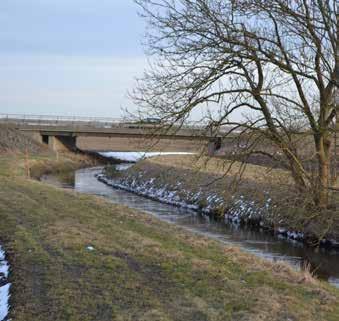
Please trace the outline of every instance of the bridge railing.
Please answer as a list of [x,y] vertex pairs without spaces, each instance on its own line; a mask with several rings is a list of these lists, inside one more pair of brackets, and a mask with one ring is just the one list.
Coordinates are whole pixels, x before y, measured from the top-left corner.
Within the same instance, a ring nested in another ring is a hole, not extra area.
[[[48,126],[63,127],[70,127],[74,129],[87,128],[87,127],[104,129],[115,128],[141,128],[141,129],[150,127],[155,128],[161,127],[165,124],[147,124],[120,118],[98,117],[67,116],[43,115],[13,114],[6,114],[0,113],[0,123],[6,123],[15,125],[21,127],[28,127],[43,128]],[[180,127],[180,128],[186,130],[190,130],[204,133],[206,128],[206,124],[202,124],[201,122],[191,121]],[[223,132],[223,129],[219,129],[219,132]]]
[[11,120],[27,122],[28,121],[52,121],[56,122],[61,121],[70,121],[93,122],[116,123],[124,122],[122,121],[124,120],[120,118],[98,117],[93,117],[71,116],[65,116],[43,115],[38,115],[16,114],[1,114],[0,112],[0,120],[9,121]]
[[[78,126],[103,127],[113,127],[144,126],[151,125],[157,128],[157,124],[152,124],[142,123],[120,118],[98,117],[65,116],[45,115],[9,114],[4,114],[0,113],[0,123],[10,123],[18,125],[53,126],[57,126],[64,125],[77,127]],[[189,129],[202,129],[203,127],[201,124],[200,126],[195,122],[191,122],[182,127]]]
[[115,127],[119,126],[124,123],[124,120],[119,118],[97,117],[66,116],[42,115],[35,115],[13,114],[0,114],[0,123],[10,123],[20,125],[54,126],[64,125],[76,127],[79,126],[104,127]]

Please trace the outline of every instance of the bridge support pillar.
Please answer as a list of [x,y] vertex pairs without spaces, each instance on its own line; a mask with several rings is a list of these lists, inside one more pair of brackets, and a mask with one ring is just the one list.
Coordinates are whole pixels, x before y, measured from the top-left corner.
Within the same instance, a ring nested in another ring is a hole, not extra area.
[[[68,136],[48,136],[48,144],[49,148],[56,152],[60,152],[75,151],[77,150],[76,141],[76,137]],[[44,136],[42,136],[43,138],[44,143],[45,141]]]

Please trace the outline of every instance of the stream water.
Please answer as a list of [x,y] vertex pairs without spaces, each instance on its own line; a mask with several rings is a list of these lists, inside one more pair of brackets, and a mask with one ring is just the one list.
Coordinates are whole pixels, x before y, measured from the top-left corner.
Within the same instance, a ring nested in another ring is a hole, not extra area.
[[[108,199],[113,203],[125,205],[129,207],[147,212],[165,221],[179,225],[197,233],[202,234],[226,244],[230,244],[238,246],[247,251],[261,257],[274,261],[284,261],[298,269],[302,268],[308,264],[317,277],[326,280],[339,288],[339,251],[333,250],[328,250],[308,247],[299,242],[288,240],[259,229],[248,228],[214,220],[208,217],[188,209],[179,208],[142,197],[132,193],[110,187],[101,182],[96,179],[96,175],[103,170],[99,167],[76,170],[74,177],[74,184],[66,184],[59,181],[56,177],[50,176],[43,177],[42,180],[51,184],[66,188],[71,188],[82,193],[99,195]],[[120,170],[126,168],[127,165],[118,165]]]

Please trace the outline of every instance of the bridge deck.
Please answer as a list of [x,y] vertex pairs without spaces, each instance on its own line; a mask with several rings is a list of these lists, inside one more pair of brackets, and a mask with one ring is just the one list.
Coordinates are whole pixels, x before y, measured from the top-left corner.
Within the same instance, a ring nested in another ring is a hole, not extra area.
[[69,136],[104,136],[111,137],[115,136],[124,137],[157,136],[158,138],[189,139],[211,139],[217,136],[222,137],[221,133],[212,135],[207,133],[205,127],[190,124],[180,127],[169,127],[163,124],[152,124],[132,122],[127,122],[122,119],[110,118],[67,117],[28,115],[8,115],[0,114],[0,123],[11,124],[20,130],[31,132],[39,132],[44,135]]

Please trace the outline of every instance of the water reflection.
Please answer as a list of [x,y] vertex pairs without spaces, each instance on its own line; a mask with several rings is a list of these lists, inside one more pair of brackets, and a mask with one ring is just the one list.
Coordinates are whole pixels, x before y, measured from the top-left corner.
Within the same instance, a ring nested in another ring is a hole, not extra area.
[[[261,257],[274,261],[284,261],[299,269],[309,264],[319,278],[327,280],[331,283],[339,287],[339,252],[305,247],[302,243],[285,239],[269,233],[260,229],[255,230],[252,228],[230,224],[224,222],[216,221],[206,216],[203,216],[189,209],[184,209],[161,203],[124,191],[112,188],[98,181],[94,176],[102,171],[101,166],[96,168],[84,169],[76,171],[74,181],[74,189],[82,193],[93,194],[103,196],[107,198],[112,202],[147,212],[158,217],[163,220],[185,227],[190,230],[217,240],[223,243],[235,245],[240,247],[249,252]],[[55,177],[53,182],[51,177],[45,177],[44,180],[55,184]]]

